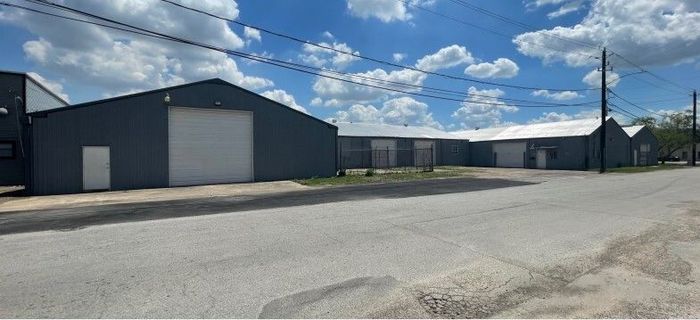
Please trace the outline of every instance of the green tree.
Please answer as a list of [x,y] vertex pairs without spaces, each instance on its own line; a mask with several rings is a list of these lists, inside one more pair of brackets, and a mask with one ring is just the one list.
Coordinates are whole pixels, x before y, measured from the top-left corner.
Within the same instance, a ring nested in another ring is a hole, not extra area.
[[656,118],[652,117],[641,117],[634,119],[631,123],[631,125],[643,125],[653,129],[657,127],[657,123]]
[[655,122],[656,126],[652,130],[656,136],[659,142],[659,157],[666,158],[675,152],[684,148],[691,144],[692,117],[692,113],[688,111],[680,111],[669,115],[659,122]]

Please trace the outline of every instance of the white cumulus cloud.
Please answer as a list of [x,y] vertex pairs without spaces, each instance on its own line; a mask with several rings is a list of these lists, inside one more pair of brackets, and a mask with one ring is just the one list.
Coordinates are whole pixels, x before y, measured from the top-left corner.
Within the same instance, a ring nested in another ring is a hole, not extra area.
[[404,60],[405,59],[407,55],[404,53],[393,53],[392,57],[395,63],[396,62],[400,62]]
[[440,69],[444,69],[464,64],[470,64],[474,63],[474,59],[469,51],[464,47],[455,44],[447,47],[442,48],[435,53],[425,56],[417,61],[415,68],[432,72]]
[[259,42],[261,42],[261,34],[259,30],[257,29],[246,26],[244,28],[244,34],[245,38],[258,41]]
[[[312,88],[319,98],[333,101],[332,106],[370,103],[393,96],[400,95],[401,93],[387,91],[379,88],[368,87],[333,79],[318,77]],[[427,77],[425,73],[409,69],[404,69],[388,71],[379,68],[363,72],[344,77],[355,82],[364,83],[376,86],[386,87],[407,92],[418,92],[421,88],[413,88],[387,83],[379,83],[368,78],[378,79],[384,81],[403,83],[419,86],[423,85]],[[453,45],[441,49],[434,53],[426,55],[416,62],[415,67],[429,71],[435,71],[460,65],[472,63],[474,60],[470,53],[464,47]],[[331,106],[327,100],[324,105]]]
[[[257,89],[272,86],[273,82],[267,79],[244,74],[233,59],[222,53],[157,39],[149,38],[74,22],[54,19],[44,19],[25,11],[8,9],[0,12],[0,22],[12,24],[28,30],[34,38],[24,43],[23,48],[27,59],[53,74],[61,74],[64,79],[72,83],[93,85],[103,88],[103,96],[123,92],[132,92],[179,84],[190,81],[218,77],[249,89]],[[87,1],[65,0],[68,6],[137,26],[232,49],[241,49],[245,42],[223,21],[215,19],[203,19],[200,15],[155,1],[128,0],[118,1]],[[239,14],[237,2],[229,0],[210,0],[187,3],[196,8],[234,18]]]
[[[601,88],[602,82],[602,72],[595,70],[590,71],[581,81],[586,84],[592,88]],[[606,75],[606,82],[609,88],[613,88],[619,84],[620,80],[620,75],[614,72],[608,71]]]
[[334,119],[340,122],[386,123],[387,124],[400,125],[427,126],[441,129],[445,128],[439,122],[434,119],[428,105],[409,97],[399,97],[385,101],[380,109],[377,108],[372,105],[367,105],[357,104],[353,105],[346,110],[336,112]]
[[353,62],[361,58],[348,54],[339,52],[329,49],[323,48],[323,47],[332,48],[339,51],[351,53],[359,55],[359,51],[354,51],[348,44],[335,42],[329,43],[323,42],[319,43],[322,47],[317,46],[309,44],[302,44],[302,50],[304,53],[299,56],[302,61],[316,67],[324,67],[331,65],[337,69],[343,69]]
[[465,129],[482,128],[503,125],[504,123],[502,119],[504,113],[513,113],[518,111],[517,107],[509,105],[499,99],[506,93],[499,89],[490,89],[480,90],[471,86],[468,90],[470,96],[462,102],[460,108],[453,112],[452,118],[459,123],[460,127]]
[[504,58],[500,58],[490,63],[486,63],[472,64],[465,69],[465,74],[480,78],[512,78],[518,75],[519,69],[518,65],[510,59]]
[[573,91],[569,91],[551,92],[548,90],[537,90],[532,92],[532,96],[542,97],[559,101],[569,100],[576,99],[582,97],[578,92]]
[[[700,2],[693,0],[597,0],[592,2],[589,12],[581,22],[572,26],[561,26],[522,34],[513,39],[519,51],[528,56],[540,58],[547,62],[562,61],[571,66],[596,65],[599,61],[587,57],[601,55],[597,46],[604,45],[638,65],[647,66],[669,65],[696,60],[700,54]],[[614,54],[609,60],[617,67],[632,68],[629,64]],[[592,48],[578,43],[591,44]],[[566,41],[559,38],[567,38],[572,40]]]
[[261,95],[275,101],[290,107],[291,108],[305,113],[309,113],[304,107],[298,104],[293,96],[284,90],[278,89],[273,90],[269,90],[261,93]]

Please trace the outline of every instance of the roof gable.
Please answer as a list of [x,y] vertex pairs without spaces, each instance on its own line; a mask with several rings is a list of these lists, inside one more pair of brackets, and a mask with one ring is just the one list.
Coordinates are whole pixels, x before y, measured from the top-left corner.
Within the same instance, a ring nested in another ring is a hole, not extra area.
[[633,126],[623,127],[623,129],[625,132],[630,138],[633,137],[645,128],[645,126],[643,125],[639,125],[637,126]]

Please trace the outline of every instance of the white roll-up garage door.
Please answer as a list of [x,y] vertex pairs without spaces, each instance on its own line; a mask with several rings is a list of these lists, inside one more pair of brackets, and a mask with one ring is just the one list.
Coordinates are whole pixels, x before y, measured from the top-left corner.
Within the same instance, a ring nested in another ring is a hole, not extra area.
[[493,143],[493,153],[495,154],[496,164],[497,167],[523,168],[526,149],[526,142],[518,142],[516,143]]
[[253,121],[252,112],[229,110],[171,107],[169,113],[169,164],[170,186],[179,186],[253,181]]

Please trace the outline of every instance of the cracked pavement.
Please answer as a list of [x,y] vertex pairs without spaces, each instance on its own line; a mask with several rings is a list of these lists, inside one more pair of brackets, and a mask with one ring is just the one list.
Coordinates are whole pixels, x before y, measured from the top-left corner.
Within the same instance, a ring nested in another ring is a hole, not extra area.
[[449,318],[497,317],[551,318],[630,317],[641,318],[700,317],[700,285],[700,198],[691,186],[700,185],[700,169],[681,169],[638,174],[591,175],[488,190],[367,199],[357,198],[289,207],[273,206],[262,209],[113,224],[90,225],[79,230],[29,232],[0,235],[0,317],[175,317],[348,318],[352,317]]

